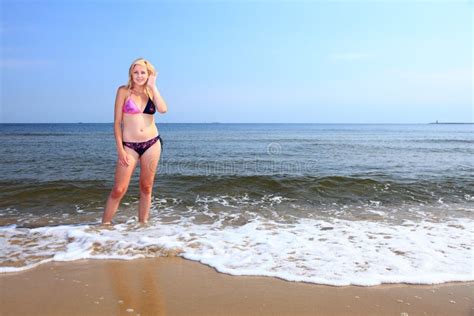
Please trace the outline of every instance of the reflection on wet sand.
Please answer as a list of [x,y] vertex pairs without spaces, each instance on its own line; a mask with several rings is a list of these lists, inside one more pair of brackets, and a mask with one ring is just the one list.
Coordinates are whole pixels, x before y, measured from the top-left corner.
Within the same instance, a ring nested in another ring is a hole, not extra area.
[[114,264],[103,265],[103,270],[109,277],[107,278],[109,287],[108,293],[116,297],[119,305],[120,313],[127,313],[138,314],[145,311],[154,315],[165,315],[165,305],[162,293],[160,287],[160,277],[158,271],[159,261],[153,260],[142,260],[142,263],[138,269],[136,265],[124,264],[117,262]]
[[128,260],[86,260],[67,262],[52,262],[26,271],[4,274],[0,274],[0,315],[141,315],[329,315],[470,315],[474,312],[473,282],[464,282],[422,286],[401,284],[366,287],[349,286],[339,287],[284,281],[276,278],[262,277],[233,276],[219,273],[206,265],[176,257]]

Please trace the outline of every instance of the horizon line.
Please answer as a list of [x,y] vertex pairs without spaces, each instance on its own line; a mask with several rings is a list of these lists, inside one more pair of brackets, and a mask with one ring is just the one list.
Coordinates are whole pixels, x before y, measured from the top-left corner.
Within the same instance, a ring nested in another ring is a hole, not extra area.
[[[435,122],[420,122],[412,123],[390,122],[391,123],[385,122],[372,123],[364,122],[325,122],[327,123],[319,122],[166,122],[154,123],[157,124],[347,124],[370,125],[368,124],[377,125],[383,124],[390,125],[404,125],[427,124],[437,125],[450,124],[474,124],[474,122],[441,122],[437,121]],[[112,124],[115,122],[0,122],[0,124]]]

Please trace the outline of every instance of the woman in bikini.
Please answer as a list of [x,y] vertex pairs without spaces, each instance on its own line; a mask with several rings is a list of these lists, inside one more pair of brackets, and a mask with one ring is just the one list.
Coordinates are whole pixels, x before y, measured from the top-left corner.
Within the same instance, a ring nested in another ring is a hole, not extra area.
[[140,178],[139,182],[140,194],[138,218],[140,223],[147,223],[151,204],[151,197],[155,174],[160,157],[163,144],[154,120],[154,112],[167,113],[167,105],[158,90],[155,83],[157,74],[152,64],[145,59],[141,58],[134,61],[130,67],[128,85],[119,87],[117,93],[115,101],[114,131],[118,155],[114,186],[107,200],[101,224],[109,225],[121,201],[127,190],[132,175],[138,162],[140,163]]

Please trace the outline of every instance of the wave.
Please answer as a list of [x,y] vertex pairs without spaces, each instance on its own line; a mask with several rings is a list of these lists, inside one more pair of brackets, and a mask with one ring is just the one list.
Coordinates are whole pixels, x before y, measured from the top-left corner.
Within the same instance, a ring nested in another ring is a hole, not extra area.
[[7,137],[18,136],[30,136],[34,137],[53,136],[67,136],[78,135],[78,133],[53,133],[47,132],[43,133],[39,132],[29,133],[25,133],[7,132],[9,133],[4,133],[3,136],[9,136]]
[[464,144],[474,144],[474,140],[462,139],[415,139],[417,140],[412,140],[409,142],[420,143],[424,143],[443,144],[451,143]]
[[55,137],[74,136],[81,136],[88,135],[96,137],[102,137],[100,136],[111,137],[110,132],[101,132],[89,131],[85,130],[87,131],[73,131],[68,133],[66,132],[60,132],[56,133],[52,132],[5,132],[1,134],[0,133],[0,137],[7,137],[9,138],[15,136],[40,137],[42,137],[46,136],[51,137],[51,136]]
[[[470,197],[474,196],[474,181],[470,178],[450,178],[426,180],[395,180],[379,176],[375,178],[350,176],[328,176],[324,177],[267,175],[243,176],[172,175],[166,174],[157,177],[154,191],[155,195],[165,195],[189,201],[194,201],[196,195],[216,196],[221,195],[239,195],[246,194],[252,199],[259,199],[265,195],[272,194],[311,204],[329,204],[333,203],[353,205],[364,204],[370,201],[378,201],[386,205],[397,205],[411,203],[439,203],[440,199],[446,203],[462,203],[470,201]],[[43,182],[32,182],[26,181],[6,181],[0,182],[0,207],[11,207],[19,204],[32,206],[58,203],[103,202],[113,185],[112,181],[89,181],[79,180],[75,181],[67,180]],[[138,191],[137,178],[133,178],[129,188],[130,195],[136,195]]]
[[[212,223],[190,224],[189,217],[169,223],[162,217],[153,219],[147,227],[139,226],[135,219],[106,229],[96,225],[62,225],[53,227],[19,228],[14,225],[0,227],[0,259],[0,273],[20,271],[51,261],[67,261],[83,259],[131,259],[147,257],[180,256],[206,264],[223,273],[235,275],[259,275],[277,277],[287,280],[339,286],[348,285],[370,286],[385,283],[433,284],[454,281],[474,281],[471,263],[473,259],[470,238],[474,228],[472,219],[447,219],[442,224],[429,221],[414,222],[406,220],[399,225],[362,221],[301,219],[293,223],[279,223],[260,217],[236,226],[226,226],[221,219]],[[199,216],[199,212],[194,212],[194,216]],[[220,216],[229,216],[221,212]]]
[[211,194],[218,194],[233,193],[238,194],[247,193],[258,197],[267,194],[279,194],[291,198],[314,202],[332,202],[349,203],[366,202],[370,200],[378,200],[387,203],[397,204],[407,202],[434,202],[442,198],[454,202],[463,202],[465,194],[473,196],[474,188],[472,179],[461,179],[411,180],[377,179],[373,178],[349,176],[328,176],[324,177],[302,176],[282,176],[270,175],[248,176],[205,176],[199,175],[193,176],[181,175],[165,176],[162,180],[164,184],[176,185],[188,192]]

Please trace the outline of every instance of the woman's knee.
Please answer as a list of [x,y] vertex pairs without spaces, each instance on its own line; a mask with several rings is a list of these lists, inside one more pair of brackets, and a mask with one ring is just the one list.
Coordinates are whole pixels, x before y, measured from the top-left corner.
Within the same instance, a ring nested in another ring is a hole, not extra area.
[[153,183],[148,181],[140,181],[140,192],[143,194],[151,195],[153,186]]
[[111,195],[112,198],[119,198],[121,199],[125,194],[127,190],[127,187],[121,186],[114,186],[110,195]]

